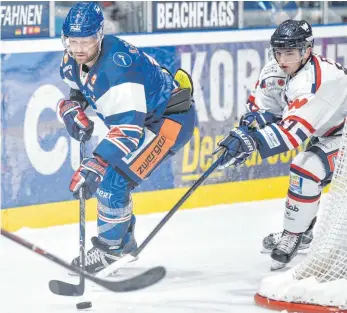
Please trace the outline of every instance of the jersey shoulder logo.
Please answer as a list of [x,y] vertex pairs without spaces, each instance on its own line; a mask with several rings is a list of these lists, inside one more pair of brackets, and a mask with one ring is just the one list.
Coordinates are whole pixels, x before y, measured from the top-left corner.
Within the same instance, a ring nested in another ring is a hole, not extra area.
[[123,67],[130,67],[132,63],[132,59],[127,53],[121,52],[116,52],[113,56],[113,60],[116,65]]

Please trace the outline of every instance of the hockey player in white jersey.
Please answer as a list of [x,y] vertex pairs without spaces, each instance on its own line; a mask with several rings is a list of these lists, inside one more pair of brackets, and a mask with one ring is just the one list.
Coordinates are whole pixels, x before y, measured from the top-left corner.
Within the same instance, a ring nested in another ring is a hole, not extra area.
[[216,152],[223,153],[222,167],[241,164],[257,149],[263,159],[296,148],[310,137],[306,150],[295,157],[290,167],[290,179],[287,197],[285,202],[284,229],[279,235],[273,234],[265,238],[263,243],[266,248],[271,249],[271,256],[273,260],[272,270],[282,268],[292,260],[299,248],[307,247],[312,239],[312,230],[319,206],[322,188],[330,183],[346,114],[347,70],[338,63],[313,53],[314,40],[311,26],[305,21],[287,20],[278,26],[271,38],[271,52],[273,59],[266,64],[262,70],[254,91],[249,98],[247,105],[249,112],[241,117],[240,126],[232,130],[218,145]]

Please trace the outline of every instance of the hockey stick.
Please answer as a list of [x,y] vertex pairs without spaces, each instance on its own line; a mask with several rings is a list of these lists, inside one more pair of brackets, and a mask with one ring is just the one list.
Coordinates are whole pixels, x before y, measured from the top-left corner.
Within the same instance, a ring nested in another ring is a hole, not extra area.
[[[58,280],[51,280],[49,284],[50,289],[53,293],[64,296],[80,296],[84,294],[85,286],[85,278],[83,274],[80,274],[79,277],[79,284],[75,285]],[[80,260],[79,265],[82,273],[85,271],[85,202],[84,187],[79,188],[79,256]],[[81,130],[80,134],[81,138],[80,143],[80,162],[84,159],[86,150],[85,144],[82,139],[84,134]]]
[[[85,188],[82,186],[79,191],[79,244],[80,264],[80,268],[84,273],[85,269],[85,193]],[[84,274],[80,275],[79,285],[76,286],[78,291],[79,291],[80,295],[83,295],[85,287],[85,279]],[[81,134],[80,149],[80,163],[85,158],[86,150],[85,144],[82,139],[83,137],[83,133]],[[51,290],[53,293],[52,289]]]
[[[139,290],[150,286],[158,282],[166,275],[166,271],[164,267],[155,267],[137,276],[121,281],[112,281],[95,277],[87,272],[83,271],[79,268],[71,265],[58,257],[32,244],[20,237],[1,228],[1,235],[39,255],[40,255],[61,266],[80,275],[82,275],[89,280],[113,292],[126,292]],[[53,279],[49,284],[51,290],[54,290],[56,294],[60,294],[61,285],[56,283]],[[75,292],[74,296],[79,296],[78,291],[71,286],[71,293]]]
[[162,219],[152,231],[145,239],[139,247],[132,253],[126,255],[115,262],[111,264],[99,272],[94,276],[99,277],[106,277],[114,272],[118,269],[126,264],[136,260],[138,256],[141,252],[149,243],[153,238],[168,221],[182,205],[193,193],[207,178],[219,165],[223,158],[222,154],[200,177],[192,186],[181,198],[174,206]]

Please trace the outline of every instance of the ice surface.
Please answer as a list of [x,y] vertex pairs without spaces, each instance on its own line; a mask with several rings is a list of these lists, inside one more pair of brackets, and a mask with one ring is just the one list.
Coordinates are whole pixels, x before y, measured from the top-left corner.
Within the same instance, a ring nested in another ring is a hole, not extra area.
[[[0,311],[6,313],[34,312],[39,313],[76,312],[75,303],[82,301],[93,301],[93,306],[88,312],[116,313],[213,313],[258,313],[271,312],[254,305],[253,298],[262,278],[274,274],[269,271],[271,262],[269,254],[260,254],[262,238],[270,232],[282,230],[284,199],[228,205],[178,212],[145,249],[139,260],[120,271],[118,277],[122,279],[156,265],[164,265],[169,273],[166,278],[156,285],[140,291],[123,294],[110,292],[88,283],[85,296],[75,298],[57,296],[50,293],[47,282],[51,279],[59,279],[77,283],[78,278],[68,276],[66,270],[47,260],[1,237],[0,242]],[[41,229],[21,229],[18,234],[28,240],[69,261],[78,254],[78,224]],[[164,214],[152,214],[144,216],[138,216],[136,232],[137,241],[142,242]],[[87,238],[95,235],[96,229],[95,221],[87,224]],[[303,255],[298,255],[293,265],[302,259]],[[88,238],[87,247],[91,245]]]

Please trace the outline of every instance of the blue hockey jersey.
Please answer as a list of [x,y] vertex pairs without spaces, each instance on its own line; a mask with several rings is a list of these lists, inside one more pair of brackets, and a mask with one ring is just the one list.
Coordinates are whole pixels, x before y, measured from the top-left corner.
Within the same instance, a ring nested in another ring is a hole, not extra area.
[[65,52],[60,67],[60,74],[63,80],[72,88],[80,91],[99,117],[110,130],[106,137],[99,144],[94,152],[99,155],[112,166],[117,166],[117,161],[136,149],[143,132],[143,127],[160,119],[164,113],[172,91],[178,86],[171,76],[163,71],[154,59],[132,45],[113,35],[107,35],[103,38],[101,53],[96,63],[88,72],[84,72],[85,67],[76,63],[74,59]]

